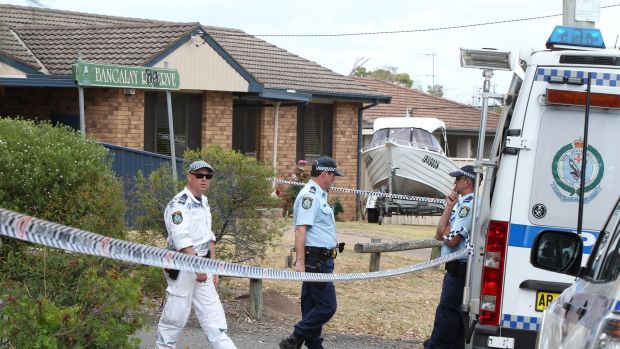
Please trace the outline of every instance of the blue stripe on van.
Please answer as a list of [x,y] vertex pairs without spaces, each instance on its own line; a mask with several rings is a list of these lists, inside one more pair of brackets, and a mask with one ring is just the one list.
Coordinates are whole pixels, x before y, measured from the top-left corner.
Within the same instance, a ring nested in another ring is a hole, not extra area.
[[[536,74],[535,81],[544,81],[548,82],[550,77],[557,76],[586,78],[587,76],[586,71],[566,70],[550,68],[538,68]],[[620,86],[620,74],[602,73],[592,72],[592,85],[617,87]]]
[[620,311],[620,300],[616,300],[615,305],[613,309],[613,310],[615,313],[619,313]]
[[[569,229],[545,226],[536,226],[516,224],[511,224],[509,230],[509,238],[508,245],[511,247],[518,247],[531,248],[538,233],[544,230],[551,230],[571,232],[576,232],[572,229]],[[593,245],[584,246],[584,254],[590,254]],[[599,231],[585,230],[588,233],[593,234],[595,238],[598,237]]]

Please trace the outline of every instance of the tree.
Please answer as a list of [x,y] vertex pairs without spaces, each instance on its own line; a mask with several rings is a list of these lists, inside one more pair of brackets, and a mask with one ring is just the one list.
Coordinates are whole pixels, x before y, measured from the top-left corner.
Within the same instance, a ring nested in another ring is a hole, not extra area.
[[[142,325],[143,317],[139,312],[142,295],[142,278],[133,269],[113,260],[67,252],[6,238],[0,238],[3,242],[0,251],[0,347],[19,348],[138,348],[138,340],[128,338]],[[117,238],[125,238],[124,219],[124,205],[121,186],[111,170],[111,162],[104,147],[92,140],[86,139],[68,128],[54,127],[50,124],[3,118],[0,122],[0,207],[47,220]]]
[[[279,217],[262,217],[256,209],[275,207],[279,204],[278,199],[271,196],[272,187],[269,179],[274,177],[274,171],[268,166],[238,152],[225,150],[218,145],[212,145],[200,151],[187,151],[184,156],[188,163],[197,159],[203,159],[214,167],[216,174],[206,194],[210,205],[213,219],[212,228],[217,240],[218,258],[238,262],[242,262],[264,258],[267,248],[274,245],[277,238],[281,237],[284,231],[284,221]],[[171,179],[169,167],[165,166],[150,175],[148,179],[138,176],[135,194],[138,229],[145,239],[160,240],[167,235],[163,221],[163,213],[165,205],[184,186],[185,178],[176,182]]]
[[427,92],[432,95],[439,97],[443,97],[444,93],[443,90],[443,86],[439,84],[435,84],[434,86],[427,86]]
[[413,86],[414,82],[410,77],[408,73],[397,73],[398,69],[397,67],[386,66],[382,68],[373,71],[369,70],[360,65],[355,67],[352,73],[353,76],[364,77],[371,77],[380,80],[392,83],[403,87],[410,88]]

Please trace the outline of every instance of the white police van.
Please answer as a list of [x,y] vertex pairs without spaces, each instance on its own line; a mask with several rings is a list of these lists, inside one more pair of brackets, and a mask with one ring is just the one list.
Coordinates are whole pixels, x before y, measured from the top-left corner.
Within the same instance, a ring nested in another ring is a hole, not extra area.
[[[580,193],[583,201],[582,229],[583,253],[589,255],[606,220],[600,213],[610,211],[615,205],[620,186],[620,50],[605,50],[601,34],[595,29],[556,27],[547,44],[548,50],[533,53],[520,62],[525,72],[522,79],[514,75],[492,149],[491,159],[485,179],[478,221],[473,238],[474,252],[471,258],[463,305],[467,348],[534,348],[541,323],[542,313],[547,305],[575,281],[573,277],[552,271],[537,268],[529,261],[533,242],[539,233],[546,230],[573,232],[577,231]],[[580,190],[581,169],[586,141],[584,187]],[[588,137],[583,137],[587,118]]]
[[541,349],[574,348],[620,348],[620,265],[620,199],[599,236],[585,267],[581,267],[581,262],[583,243],[582,239],[578,234],[549,230],[539,233],[532,248],[531,263],[537,267],[578,277],[574,284],[562,292],[561,296],[547,307],[543,314],[542,326],[539,333],[537,347]]

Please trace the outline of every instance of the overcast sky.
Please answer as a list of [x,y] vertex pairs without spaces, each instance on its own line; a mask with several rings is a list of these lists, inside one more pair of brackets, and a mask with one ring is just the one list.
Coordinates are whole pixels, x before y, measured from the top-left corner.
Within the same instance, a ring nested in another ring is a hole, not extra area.
[[[444,86],[445,97],[465,103],[471,103],[473,92],[483,84],[480,70],[460,68],[458,48],[477,48],[488,47],[511,51],[518,56],[520,50],[542,49],[554,26],[562,24],[562,16],[535,20],[448,30],[408,33],[334,37],[291,37],[259,36],[273,34],[333,34],[424,29],[535,17],[562,13],[562,0],[446,0],[442,1],[414,0],[384,0],[378,1],[354,0],[263,0],[259,1],[241,0],[115,0],[95,1],[73,0],[0,0],[0,2],[28,6],[38,3],[48,8],[111,15],[184,22],[199,22],[203,24],[240,29],[305,58],[312,60],[340,74],[348,75],[356,59],[363,57],[370,59],[364,66],[372,70],[386,66],[397,67],[399,72],[406,72],[420,85],[425,88],[433,82]],[[620,32],[620,6],[601,10],[597,27],[601,29],[607,47],[613,47]],[[512,73],[497,71],[492,81],[496,86],[496,93],[505,93]],[[620,4],[620,0],[601,0],[601,7]]]

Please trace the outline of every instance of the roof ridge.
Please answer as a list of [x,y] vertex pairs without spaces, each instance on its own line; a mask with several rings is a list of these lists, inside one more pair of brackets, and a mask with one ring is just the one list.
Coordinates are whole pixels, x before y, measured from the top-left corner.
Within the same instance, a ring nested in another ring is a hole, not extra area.
[[83,16],[89,16],[98,18],[107,19],[125,20],[137,22],[152,22],[171,23],[175,22],[171,22],[159,20],[145,19],[133,17],[127,17],[117,16],[103,15],[84,12],[62,10],[36,7],[5,4],[0,4],[0,8],[12,8],[17,9],[43,12],[59,14],[69,14]]
[[81,25],[33,25],[20,25],[8,26],[12,29],[23,30],[71,30],[94,29],[123,28],[139,28],[162,27],[172,27],[195,26],[200,26],[200,23],[196,22],[190,22],[184,23],[178,22],[180,23],[136,23],[101,25],[89,25],[85,26]]

